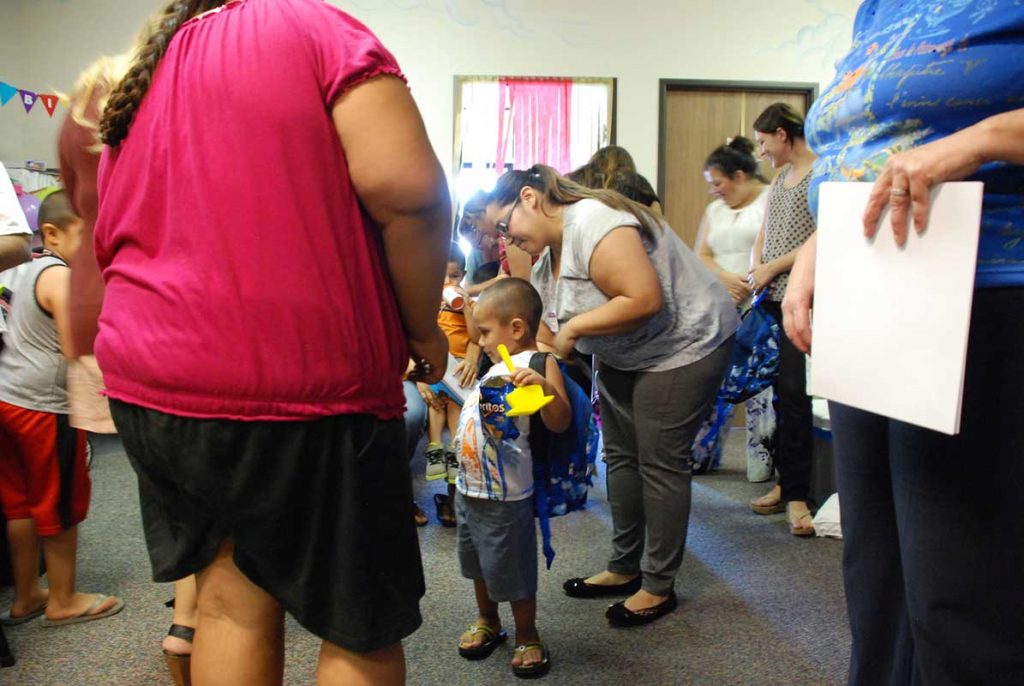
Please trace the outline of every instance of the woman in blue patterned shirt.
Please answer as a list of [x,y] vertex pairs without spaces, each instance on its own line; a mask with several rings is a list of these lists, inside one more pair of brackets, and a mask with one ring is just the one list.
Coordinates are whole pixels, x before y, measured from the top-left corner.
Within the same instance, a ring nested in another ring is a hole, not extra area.
[[[864,217],[865,234],[873,236],[883,209],[889,205],[897,242],[903,243],[911,226],[921,233],[927,224],[929,187],[945,181],[968,179],[985,182],[981,232],[968,351],[960,435],[952,437],[834,403],[830,403],[843,513],[844,575],[853,641],[849,684],[1024,684],[1024,420],[1024,354],[1024,105],[1024,0],[947,0],[943,2],[868,0],[858,10],[851,52],[839,63],[837,77],[808,114],[808,141],[819,155],[812,182],[811,205],[816,209],[818,185],[827,180],[855,180],[875,183]],[[815,243],[813,238],[797,258],[784,305],[786,332],[799,348],[810,348],[809,310],[813,299]]]

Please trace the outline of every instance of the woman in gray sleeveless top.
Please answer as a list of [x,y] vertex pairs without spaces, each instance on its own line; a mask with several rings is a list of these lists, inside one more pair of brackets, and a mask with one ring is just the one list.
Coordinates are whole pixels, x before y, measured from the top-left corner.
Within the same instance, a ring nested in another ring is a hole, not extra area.
[[683,555],[689,518],[692,446],[697,430],[710,409],[729,362],[738,316],[724,287],[656,214],[612,191],[587,189],[562,177],[549,167],[538,165],[527,171],[511,171],[500,178],[476,224],[478,230],[506,235],[513,244],[538,257],[531,278],[544,303],[544,323],[555,336],[547,341],[564,357],[574,348],[597,359],[607,468],[609,502],[613,521],[613,553],[605,571],[586,578],[571,578],[563,588],[571,597],[630,596],[607,609],[608,621],[620,626],[643,625],[672,611],[677,604],[673,586]]

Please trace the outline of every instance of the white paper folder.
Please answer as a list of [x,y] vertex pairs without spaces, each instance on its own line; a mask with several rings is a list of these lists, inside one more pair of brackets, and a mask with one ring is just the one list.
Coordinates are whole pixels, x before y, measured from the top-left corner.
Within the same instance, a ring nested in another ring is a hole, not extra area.
[[983,184],[979,182],[943,183],[932,189],[927,230],[920,236],[911,228],[904,248],[896,246],[887,209],[876,236],[871,242],[863,237],[862,218],[872,183],[824,183],[820,189],[810,391],[814,395],[951,435],[959,432],[966,355],[979,237]]
[[463,388],[460,384],[459,378],[455,373],[455,368],[462,361],[450,353],[448,354],[448,364],[445,375],[440,382],[448,393],[453,399],[457,400],[460,405],[464,403],[473,387]]

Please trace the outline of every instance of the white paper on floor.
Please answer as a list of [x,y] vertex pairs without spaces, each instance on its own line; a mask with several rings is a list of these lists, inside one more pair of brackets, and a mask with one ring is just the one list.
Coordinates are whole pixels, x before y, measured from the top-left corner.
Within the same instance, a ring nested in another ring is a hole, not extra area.
[[813,520],[816,536],[821,537],[830,537],[840,539],[842,538],[840,515],[840,506],[838,493],[833,493],[819,509]]

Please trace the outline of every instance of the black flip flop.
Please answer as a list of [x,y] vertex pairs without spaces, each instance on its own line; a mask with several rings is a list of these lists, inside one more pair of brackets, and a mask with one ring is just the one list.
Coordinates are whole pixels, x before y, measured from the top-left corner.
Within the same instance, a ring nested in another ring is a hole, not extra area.
[[550,670],[550,653],[544,644],[540,642],[533,642],[516,646],[515,651],[519,653],[524,653],[528,650],[538,648],[542,651],[542,661],[526,666],[512,666],[514,676],[527,679],[534,678],[538,678],[544,676]]
[[441,494],[435,494],[433,498],[435,504],[437,517],[442,526],[448,528],[452,528],[456,526],[456,523],[453,509],[450,517],[446,517],[443,515],[449,499],[447,495]]
[[483,625],[471,625],[467,631],[472,634],[481,633],[485,634],[485,641],[478,646],[469,648],[465,648],[460,645],[458,649],[460,656],[466,659],[473,660],[479,660],[490,656],[496,648],[507,640],[508,636],[506,631],[502,629],[495,630],[494,628]]

